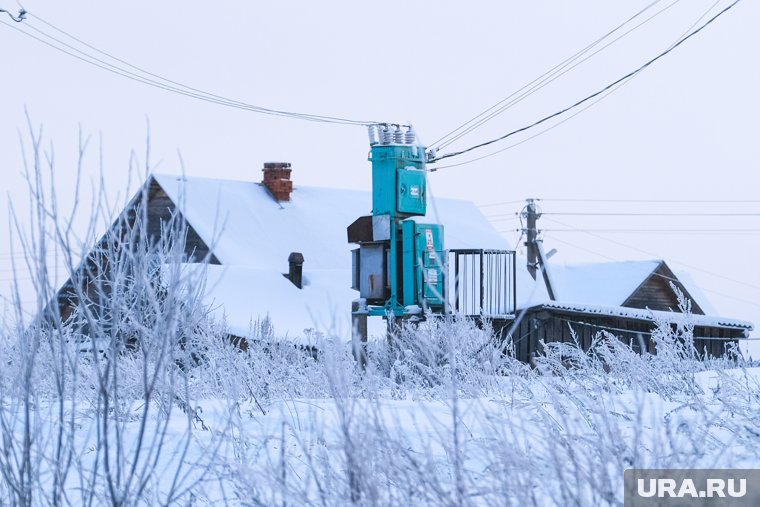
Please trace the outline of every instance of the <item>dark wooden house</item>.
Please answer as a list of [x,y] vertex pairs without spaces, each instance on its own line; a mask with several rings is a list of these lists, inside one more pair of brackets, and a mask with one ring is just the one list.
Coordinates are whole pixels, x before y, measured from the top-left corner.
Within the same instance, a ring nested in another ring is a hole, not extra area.
[[[500,327],[511,332],[516,356],[525,362],[542,351],[541,342],[576,342],[585,349],[589,348],[594,338],[603,330],[630,344],[635,350],[657,353],[651,335],[658,324],[673,327],[692,326],[695,349],[702,355],[718,357],[725,354],[728,347],[747,337],[752,325],[748,322],[705,314],[706,301],[702,295],[691,293],[698,290],[693,284],[684,283],[664,261],[603,263],[561,267],[551,267],[556,285],[557,299],[525,304],[514,321]],[[685,314],[683,305],[678,303],[678,291],[691,310]]]

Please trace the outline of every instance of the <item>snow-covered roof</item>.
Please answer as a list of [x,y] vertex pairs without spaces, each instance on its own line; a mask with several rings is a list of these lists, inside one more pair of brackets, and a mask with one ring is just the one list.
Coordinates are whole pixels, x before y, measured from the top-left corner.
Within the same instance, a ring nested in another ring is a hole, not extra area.
[[676,312],[660,311],[613,306],[587,304],[579,303],[569,303],[558,301],[540,303],[540,307],[588,315],[597,315],[651,321],[659,321],[677,324],[692,324],[696,326],[721,327],[737,328],[749,330],[753,329],[752,322],[716,316],[705,315],[685,314]]
[[[359,294],[351,288],[351,265],[350,250],[357,247],[347,242],[347,226],[361,216],[371,214],[371,192],[314,187],[295,186],[289,202],[276,202],[263,186],[255,182],[183,177],[155,174],[154,178],[223,265],[207,266],[204,272],[208,301],[218,316],[224,316],[232,333],[247,335],[252,321],[269,316],[276,334],[302,338],[312,330],[325,333],[350,330],[350,304]],[[445,248],[473,248],[510,249],[508,241],[497,232],[474,204],[464,200],[438,198],[429,204],[427,217],[417,217],[416,221],[445,224]],[[288,271],[288,255],[296,250],[304,255],[303,273],[304,287],[300,290],[281,274]]]
[[[622,305],[658,268],[663,263],[662,259],[661,260],[629,261],[570,264],[550,264],[549,268],[555,285],[556,301],[551,301],[546,293],[539,287],[534,298],[527,299],[523,298],[518,308],[532,308],[539,307],[592,315],[600,315],[650,321],[660,320],[673,323],[686,323],[686,316],[682,313],[623,307]],[[707,315],[690,315],[689,322],[697,326],[729,327],[752,330],[751,322],[717,316],[715,310],[688,273],[678,272],[677,279]],[[537,283],[543,284],[540,275]]]
[[[157,174],[153,177],[178,207],[187,221],[208,245],[222,264],[286,271],[288,254],[294,251],[301,252],[305,257],[304,270],[350,268],[349,251],[357,246],[348,244],[346,228],[359,217],[371,213],[372,194],[362,191],[298,186],[293,189],[290,202],[276,202],[262,185],[253,182],[202,178],[187,178]],[[473,203],[463,200],[439,198],[428,207],[427,221],[445,224],[445,248],[480,248],[511,249],[507,240],[496,231]]]
[[357,293],[350,288],[350,270],[309,270],[304,276],[302,289],[297,289],[280,271],[237,265],[207,265],[191,264],[187,269],[201,272],[206,286],[206,302],[216,317],[224,320],[228,330],[236,336],[248,337],[256,321],[268,318],[277,336],[293,338],[305,343],[312,334],[321,333],[327,336],[346,336],[350,328],[350,302],[357,298]]
[[706,315],[716,315],[717,311],[712,304],[702,289],[702,288],[697,285],[691,274],[685,271],[680,270],[673,272],[689,293],[697,302]]
[[556,287],[557,299],[563,301],[581,302],[591,305],[622,305],[645,280],[657,269],[661,261],[652,260],[648,261],[632,261],[579,264],[550,264],[549,268]]
[[[350,250],[357,247],[347,242],[347,227],[359,217],[371,213],[371,192],[300,186],[294,188],[289,202],[276,202],[262,185],[255,182],[183,177],[155,174],[154,178],[223,265],[203,267],[208,301],[218,316],[223,316],[232,333],[246,336],[252,322],[269,316],[276,334],[300,338],[308,337],[312,332],[344,335],[350,327],[350,304],[359,294],[350,288],[351,270]],[[662,261],[636,261],[569,265],[551,264],[552,276],[557,287],[558,301],[550,301],[541,277],[535,282],[526,271],[524,261],[517,259],[517,308],[542,306],[547,308],[651,320],[654,314],[673,321],[678,314],[624,308],[620,306],[657,268]],[[427,217],[416,217],[415,221],[444,224],[446,249],[467,248],[512,249],[506,239],[498,233],[475,205],[469,201],[439,198],[429,203]],[[294,251],[301,252],[305,260],[303,267],[304,288],[300,290],[282,275],[288,270],[287,256]],[[693,316],[693,323],[750,329],[750,323],[715,317]]]

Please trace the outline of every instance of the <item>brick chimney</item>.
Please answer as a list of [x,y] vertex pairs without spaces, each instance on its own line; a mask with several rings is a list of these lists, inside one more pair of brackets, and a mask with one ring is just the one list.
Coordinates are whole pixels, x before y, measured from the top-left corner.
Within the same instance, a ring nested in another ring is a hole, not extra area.
[[273,198],[279,202],[285,201],[289,201],[292,190],[292,181],[290,180],[291,170],[291,164],[287,162],[267,162],[264,163],[262,184],[268,189]]

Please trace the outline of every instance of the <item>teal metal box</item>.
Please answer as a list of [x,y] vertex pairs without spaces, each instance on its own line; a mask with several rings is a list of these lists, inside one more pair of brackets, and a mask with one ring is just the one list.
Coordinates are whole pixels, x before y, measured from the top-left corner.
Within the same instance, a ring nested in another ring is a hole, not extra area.
[[444,289],[445,285],[444,275],[445,271],[444,232],[443,226],[438,224],[422,224],[416,223],[412,220],[404,220],[402,224],[402,255],[403,277],[403,302],[405,306],[415,304],[421,307],[436,310],[442,310],[445,299]]
[[397,174],[398,178],[397,191],[397,211],[404,214],[423,215],[426,213],[426,200],[425,195],[426,185],[425,174],[424,170],[410,169],[400,169]]
[[425,152],[423,147],[418,145],[374,145],[371,149],[372,176],[373,202],[372,215],[390,215],[391,217],[419,215],[424,215],[426,211]]

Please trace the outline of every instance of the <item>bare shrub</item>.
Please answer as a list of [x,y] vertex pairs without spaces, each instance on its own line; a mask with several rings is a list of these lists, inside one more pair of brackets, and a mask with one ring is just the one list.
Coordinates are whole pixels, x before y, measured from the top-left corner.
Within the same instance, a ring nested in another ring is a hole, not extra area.
[[[201,341],[211,338],[203,332],[206,312],[200,304],[200,287],[185,276],[179,266],[184,254],[185,224],[176,217],[163,224],[161,236],[150,236],[147,226],[147,193],[142,191],[104,236],[97,238],[94,217],[83,235],[75,226],[86,141],[80,143],[75,204],[68,217],[59,208],[53,178],[56,168],[51,152],[42,151],[40,135],[30,129],[31,144],[26,170],[34,228],[29,231],[15,213],[15,243],[26,256],[26,268],[33,281],[37,302],[37,317],[31,321],[25,318],[17,296],[15,321],[2,329],[3,374],[0,380],[0,426],[3,434],[0,461],[2,503],[24,505],[169,503],[188,497],[202,482],[204,469],[191,467],[210,457],[191,449],[199,414],[192,397],[186,368],[198,354]],[[53,253],[71,281],[60,296],[48,260]],[[93,217],[109,215],[101,179],[89,210]],[[74,310],[60,314],[61,302]]]

